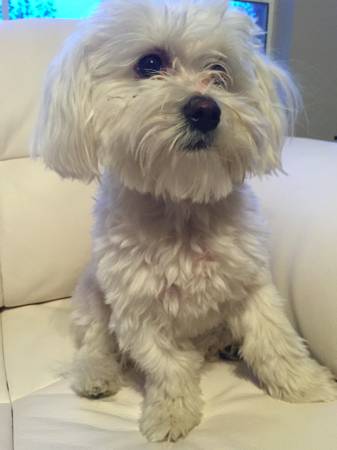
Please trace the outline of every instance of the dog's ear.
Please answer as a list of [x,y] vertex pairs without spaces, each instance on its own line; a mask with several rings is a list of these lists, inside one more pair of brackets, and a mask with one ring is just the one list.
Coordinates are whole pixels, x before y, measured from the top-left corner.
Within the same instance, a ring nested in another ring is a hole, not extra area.
[[81,36],[77,33],[67,41],[61,53],[53,61],[48,70],[39,117],[34,138],[32,152],[33,156],[41,156],[48,167],[52,168],[64,177],[81,179],[88,182],[99,175],[93,121],[93,113],[91,101],[91,85],[90,74],[88,70],[88,58],[85,45]]
[[245,67],[251,80],[255,80],[254,95],[256,104],[262,113],[261,117],[265,117],[265,124],[259,124],[264,148],[261,152],[260,168],[256,171],[260,174],[276,171],[281,168],[281,153],[285,136],[293,133],[294,125],[297,114],[302,106],[300,95],[290,75],[281,67],[264,54],[260,38],[264,33],[249,16],[234,9],[228,9],[226,19],[232,25],[233,35],[233,44],[239,43],[241,62]]
[[268,172],[281,169],[281,159],[280,157],[285,137],[293,134],[295,122],[298,113],[302,107],[301,97],[297,88],[288,72],[270,59],[261,54],[257,53],[254,59],[254,64],[257,80],[257,97],[260,109],[268,124],[265,129],[268,138],[269,148],[266,152],[265,166],[263,171]]

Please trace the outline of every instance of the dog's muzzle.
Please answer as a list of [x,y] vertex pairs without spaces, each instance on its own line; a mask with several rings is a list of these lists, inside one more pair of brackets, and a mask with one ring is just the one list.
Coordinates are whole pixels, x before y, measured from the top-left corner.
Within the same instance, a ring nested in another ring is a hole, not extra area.
[[192,130],[197,130],[205,134],[216,129],[220,121],[221,111],[218,105],[211,97],[207,96],[198,95],[190,98],[188,102],[184,106],[182,110],[183,113],[186,118],[189,125]]

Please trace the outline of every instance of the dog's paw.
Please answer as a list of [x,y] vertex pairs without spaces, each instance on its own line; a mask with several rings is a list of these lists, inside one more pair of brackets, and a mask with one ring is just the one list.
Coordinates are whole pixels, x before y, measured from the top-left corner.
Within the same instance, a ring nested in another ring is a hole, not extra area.
[[268,386],[267,389],[270,395],[272,396],[288,402],[298,403],[321,402],[329,402],[337,400],[337,383],[329,370],[315,362],[311,360],[311,364],[302,367],[302,370],[294,376],[289,376],[281,386]]
[[74,392],[80,396],[89,398],[96,399],[113,395],[117,393],[120,387],[119,383],[113,380],[104,380],[82,376],[79,380],[79,378],[73,379],[71,383],[71,387],[74,391]]
[[337,384],[334,380],[329,382],[320,383],[312,384],[307,387],[299,387],[298,390],[287,390],[283,391],[279,397],[280,398],[285,401],[295,403],[303,403],[326,402],[331,402],[337,400]]
[[140,420],[140,430],[145,437],[151,442],[170,441],[174,442],[188,434],[190,430],[199,424],[201,419],[200,402],[198,400],[192,408],[190,403],[188,408],[184,397],[178,397],[176,398],[168,398],[164,400],[157,401],[152,404],[148,404],[144,408],[142,416]]
[[120,376],[114,361],[104,360],[75,359],[73,366],[69,374],[70,383],[72,390],[80,396],[95,399],[110,396],[116,394],[121,385]]

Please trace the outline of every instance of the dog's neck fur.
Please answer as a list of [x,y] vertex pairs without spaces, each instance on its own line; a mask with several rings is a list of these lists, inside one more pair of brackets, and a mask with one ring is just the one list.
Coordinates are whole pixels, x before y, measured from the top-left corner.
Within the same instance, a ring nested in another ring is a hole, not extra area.
[[197,203],[190,200],[174,201],[168,199],[158,198],[148,193],[142,193],[128,188],[111,176],[104,176],[101,181],[100,193],[97,200],[97,215],[100,216],[100,222],[106,216],[105,211],[115,216],[117,221],[122,217],[125,223],[139,224],[139,228],[156,226],[156,228],[161,227],[172,233],[183,234],[193,234],[193,230],[199,233],[207,232],[211,229],[215,230],[220,223],[231,223],[242,209],[244,196],[242,192],[247,190],[244,185],[236,188],[224,199],[210,203]]

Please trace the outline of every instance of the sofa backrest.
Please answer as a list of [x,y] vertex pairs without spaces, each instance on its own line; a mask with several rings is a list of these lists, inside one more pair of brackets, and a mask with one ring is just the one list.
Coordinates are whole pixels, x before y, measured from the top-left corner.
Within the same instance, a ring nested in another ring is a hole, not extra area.
[[60,48],[65,39],[76,27],[76,21],[53,19],[28,19],[13,21],[3,21],[0,25],[0,84],[1,88],[0,101],[1,108],[0,121],[0,306],[15,306],[58,299],[70,296],[77,278],[89,256],[90,249],[91,205],[95,187],[72,181],[65,181],[44,167],[41,161],[32,161],[29,157],[30,144],[42,91],[43,82],[48,64]]

